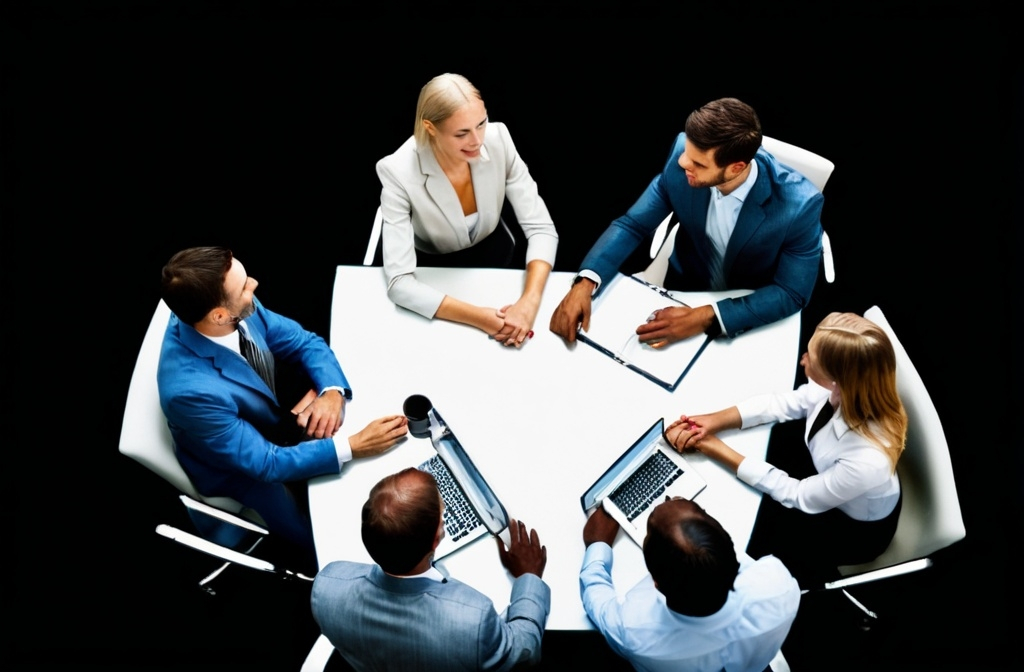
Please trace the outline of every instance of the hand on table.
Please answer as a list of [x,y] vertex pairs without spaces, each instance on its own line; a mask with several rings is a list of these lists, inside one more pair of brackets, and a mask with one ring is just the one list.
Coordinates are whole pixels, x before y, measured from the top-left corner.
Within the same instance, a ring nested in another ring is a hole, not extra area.
[[344,419],[345,397],[337,390],[328,390],[319,396],[311,388],[293,408],[291,412],[296,415],[296,421],[298,425],[305,428],[307,437],[317,438],[332,437],[340,428]]
[[526,573],[531,573],[542,578],[547,558],[547,552],[546,547],[540,544],[536,530],[530,530],[528,535],[525,524],[512,518],[509,523],[509,530],[511,538],[511,545],[507,550],[500,537],[496,537],[500,559],[503,566],[516,578]]
[[494,334],[493,339],[507,346],[521,347],[527,339],[532,338],[532,330],[539,307],[539,302],[523,296],[516,303],[507,305],[497,310],[496,315],[504,320],[504,325],[501,330]]
[[407,418],[402,414],[382,417],[372,421],[363,429],[348,438],[352,452],[353,458],[359,458],[375,456],[384,452],[393,446],[401,439],[407,435]]
[[583,530],[583,539],[586,547],[596,542],[603,542],[611,546],[615,539],[620,528],[618,522],[613,519],[600,505],[588,518]]
[[638,326],[636,330],[641,342],[657,348],[703,333],[717,317],[710,305],[693,308],[685,306],[674,306],[656,310],[648,321]]
[[587,278],[583,278],[571,287],[569,291],[552,314],[549,324],[549,330],[560,336],[569,343],[575,343],[578,328],[582,325],[583,331],[588,331],[589,327],[592,304],[592,293],[597,284]]

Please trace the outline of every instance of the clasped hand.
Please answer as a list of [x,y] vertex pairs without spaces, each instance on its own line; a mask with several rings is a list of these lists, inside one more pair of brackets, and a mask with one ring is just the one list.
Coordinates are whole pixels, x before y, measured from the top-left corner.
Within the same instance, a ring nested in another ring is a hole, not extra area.
[[539,307],[537,303],[523,297],[513,304],[509,304],[496,310],[495,315],[503,321],[503,326],[491,336],[497,341],[507,346],[521,347],[530,336]]
[[340,428],[344,419],[345,397],[337,390],[329,390],[318,396],[315,391],[311,388],[293,408],[291,412],[296,416],[296,424],[306,429],[306,436],[319,439],[334,436]]

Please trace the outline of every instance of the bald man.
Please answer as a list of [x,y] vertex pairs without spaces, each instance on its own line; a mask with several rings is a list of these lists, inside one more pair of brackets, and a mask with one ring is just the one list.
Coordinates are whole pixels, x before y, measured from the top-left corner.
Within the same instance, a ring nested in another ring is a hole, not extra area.
[[333,645],[354,669],[391,669],[432,671],[441,669],[508,670],[521,663],[534,664],[541,659],[541,642],[550,606],[550,589],[541,579],[546,562],[546,548],[540,544],[536,530],[529,531],[521,521],[510,520],[511,544],[508,548],[498,539],[499,559],[514,577],[510,602],[503,615],[499,615],[489,598],[467,585],[449,577],[433,563],[434,552],[444,535],[443,503],[432,476],[411,467],[381,480],[374,486],[362,510],[362,540],[375,565],[343,561],[330,562],[315,578],[311,601],[314,618]]

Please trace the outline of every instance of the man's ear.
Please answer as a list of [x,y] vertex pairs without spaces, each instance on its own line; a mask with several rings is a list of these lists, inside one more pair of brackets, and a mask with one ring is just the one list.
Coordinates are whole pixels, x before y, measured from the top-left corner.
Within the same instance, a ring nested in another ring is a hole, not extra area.
[[740,161],[738,162],[733,162],[726,167],[725,176],[727,180],[731,180],[739,175],[748,167],[749,163],[747,162]]

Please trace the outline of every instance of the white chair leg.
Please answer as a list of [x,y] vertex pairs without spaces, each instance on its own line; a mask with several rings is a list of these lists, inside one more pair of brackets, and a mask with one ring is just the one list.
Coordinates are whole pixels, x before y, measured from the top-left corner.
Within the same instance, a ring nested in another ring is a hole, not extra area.
[[331,643],[322,633],[315,642],[301,667],[300,672],[320,672],[325,669],[328,661],[334,651],[334,647]]
[[791,672],[790,666],[786,660],[781,649],[780,649],[769,663],[769,669],[773,672]]

